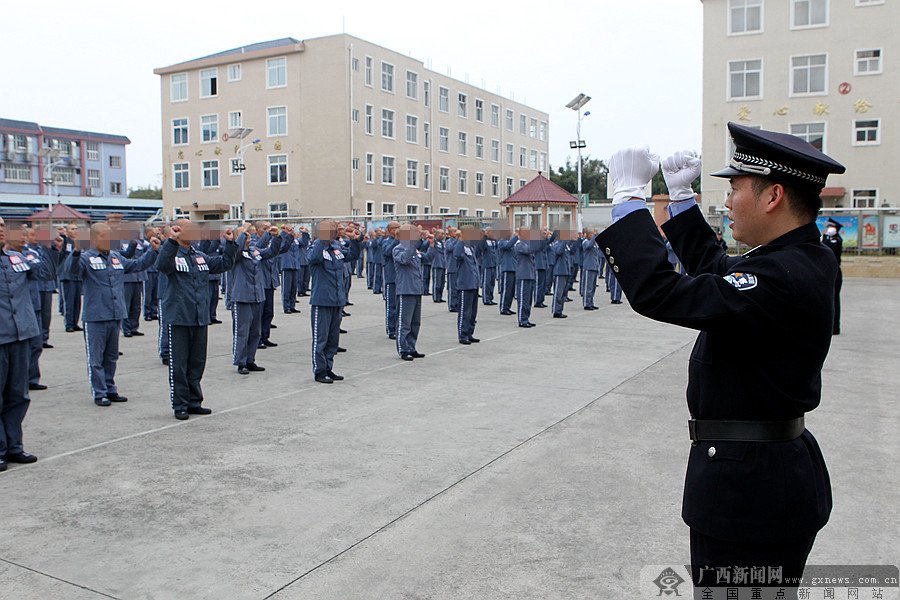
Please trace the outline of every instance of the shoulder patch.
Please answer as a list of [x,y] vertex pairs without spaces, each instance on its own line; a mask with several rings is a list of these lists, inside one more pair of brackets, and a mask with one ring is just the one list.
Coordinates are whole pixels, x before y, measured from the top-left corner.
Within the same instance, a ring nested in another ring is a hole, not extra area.
[[736,272],[724,276],[725,281],[726,281],[737,289],[743,291],[749,290],[755,288],[759,282],[757,278],[754,274],[740,272]]

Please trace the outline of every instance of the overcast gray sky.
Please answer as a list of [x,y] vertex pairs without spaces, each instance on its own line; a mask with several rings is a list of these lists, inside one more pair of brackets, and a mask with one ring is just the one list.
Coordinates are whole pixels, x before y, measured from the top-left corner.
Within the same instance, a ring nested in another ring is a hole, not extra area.
[[454,0],[447,2],[276,0],[262,2],[159,0],[150,3],[97,1],[45,0],[39,4],[20,2],[4,3],[3,59],[0,63],[0,117],[34,121],[45,125],[127,135],[133,143],[128,149],[128,186],[159,185],[161,169],[160,85],[152,69],[246,44],[289,36],[303,39],[345,32],[431,63],[432,69],[481,85],[550,113],[551,165],[563,164],[570,153],[568,141],[575,138],[575,114],[564,105],[581,91],[593,97],[581,130],[590,154],[604,159],[621,146],[647,142],[660,155],[684,148],[700,150],[701,129],[702,7],[700,0],[559,0],[552,2],[497,0]]

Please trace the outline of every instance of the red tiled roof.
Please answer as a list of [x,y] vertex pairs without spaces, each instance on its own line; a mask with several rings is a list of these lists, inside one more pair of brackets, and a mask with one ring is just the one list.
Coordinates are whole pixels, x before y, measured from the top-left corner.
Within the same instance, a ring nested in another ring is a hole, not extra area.
[[578,200],[571,194],[556,184],[549,180],[541,174],[540,174],[509,197],[501,202],[500,205],[519,204],[527,203],[530,204],[558,204],[579,205]]
[[32,220],[44,219],[61,220],[73,220],[90,221],[90,217],[62,203],[53,204],[52,210],[45,209],[33,213],[30,218]]
[[820,197],[839,198],[845,196],[847,190],[843,187],[824,187],[820,193]]

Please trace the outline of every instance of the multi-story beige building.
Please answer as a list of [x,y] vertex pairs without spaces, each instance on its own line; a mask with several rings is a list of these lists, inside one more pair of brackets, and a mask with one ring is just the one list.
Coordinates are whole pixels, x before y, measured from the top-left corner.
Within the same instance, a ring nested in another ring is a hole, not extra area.
[[[154,70],[161,78],[164,203],[169,215],[192,212],[208,218],[239,218],[241,203],[241,152],[242,146],[246,217],[300,217],[396,214],[466,214],[470,216],[500,216],[500,202],[548,167],[549,114],[430,70],[420,61],[351,36],[343,34],[302,41],[289,38],[252,45]],[[235,139],[234,131],[241,127],[254,130],[243,140]]]
[[892,0],[703,0],[704,16],[703,175],[703,204],[721,208],[727,195],[728,182],[708,175],[725,164],[734,150],[726,126],[728,121],[799,135],[846,166],[846,174],[830,177],[822,195],[825,207],[868,208],[900,204],[900,181],[891,174],[900,151],[900,136],[896,134],[900,121],[900,70],[894,62],[900,57],[900,40],[895,31],[900,19],[900,3]]

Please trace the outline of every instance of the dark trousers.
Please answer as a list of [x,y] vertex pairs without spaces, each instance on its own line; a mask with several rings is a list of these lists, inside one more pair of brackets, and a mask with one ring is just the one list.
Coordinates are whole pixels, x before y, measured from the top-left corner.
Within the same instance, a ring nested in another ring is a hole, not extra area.
[[207,356],[207,326],[193,326],[171,325],[169,330],[170,340],[169,379],[171,404],[174,411],[185,411],[190,407],[195,408],[200,406],[203,400],[203,396],[200,383],[205,369]]
[[356,273],[357,277],[361,278],[363,277],[364,261],[364,256],[360,255],[357,260],[356,265]]
[[[39,363],[43,348],[43,332],[33,337],[28,340],[29,346],[29,361],[28,384],[39,384],[41,375]],[[41,318],[41,311],[36,310],[35,313],[39,323]]]
[[38,321],[41,326],[42,332],[42,343],[45,343],[49,341],[49,335],[52,316],[53,300],[53,291],[40,291],[41,303],[41,309]]
[[237,366],[255,363],[255,358],[260,339],[261,319],[263,303],[254,303],[234,302],[232,311],[233,327],[233,364]]
[[339,344],[342,307],[320,306],[313,305],[310,310],[312,333],[312,366],[314,375],[324,374],[332,370],[334,358]]
[[477,298],[478,290],[473,288],[472,290],[458,290],[458,297],[459,310],[458,317],[458,336],[459,340],[471,339],[474,333],[478,306]]
[[301,295],[307,295],[310,288],[310,279],[311,273],[309,267],[306,265],[301,265],[299,269],[298,280],[298,293]]
[[510,311],[512,302],[515,295],[516,282],[515,273],[514,271],[506,271],[501,273],[500,278],[500,311]]
[[555,281],[555,288],[553,297],[552,308],[553,314],[562,314],[563,312],[566,294],[568,290],[568,284],[570,277],[567,275],[557,275],[554,277]]
[[271,326],[274,316],[274,298],[275,288],[266,288],[264,291],[265,295],[262,307],[260,329],[260,339],[267,341],[269,340],[271,330]]
[[[727,572],[734,574],[736,567],[744,567],[749,574],[751,567],[765,567],[767,577],[771,568],[781,568],[781,579],[784,583],[790,578],[798,578],[802,576],[808,556],[812,548],[816,536],[767,544],[752,544],[714,539],[691,528],[690,532],[691,576],[694,582],[694,599],[704,598],[704,589],[714,590],[717,598],[724,598],[723,590],[714,588],[765,587],[781,587],[777,581],[759,583],[752,580],[740,583],[717,581],[717,568],[727,568]],[[795,586],[785,585],[785,590],[797,590]],[[787,594],[786,598],[797,598],[796,591],[793,596]]]
[[143,282],[143,314],[144,318],[154,318],[158,317],[158,287],[159,273],[154,271],[146,271],[147,280]]
[[432,296],[434,301],[438,301],[442,300],[446,281],[445,268],[437,267],[432,268]]
[[385,318],[385,322],[386,332],[388,336],[397,336],[398,311],[398,307],[396,291],[396,283],[384,283]]
[[448,305],[448,310],[452,312],[459,310],[459,296],[456,287],[456,278],[457,276],[455,272],[452,273],[448,272],[447,277]]
[[833,333],[840,333],[840,319],[841,315],[840,296],[842,285],[842,273],[839,267],[836,277],[834,291],[834,310]]
[[383,290],[383,265],[379,263],[374,263],[373,292],[373,293],[377,294],[381,294]]
[[64,307],[65,327],[69,329],[76,327],[80,318],[82,299],[82,281],[71,281],[67,280],[62,282]]
[[28,340],[23,340],[0,345],[0,420],[3,424],[0,428],[0,456],[23,452],[23,444],[22,423],[29,407],[30,401],[27,389],[28,384],[29,346]]
[[618,283],[613,271],[609,270],[607,278],[607,284],[609,287],[609,292],[611,297],[611,301],[616,302],[621,301],[622,291],[621,287]]
[[220,281],[211,279],[208,283],[209,288],[210,306],[210,320],[217,320],[217,307],[219,302],[220,292],[219,294]]
[[537,272],[537,278],[535,281],[535,293],[537,296],[537,303],[541,305],[544,301],[544,297],[549,293],[551,279],[549,269],[539,269]]
[[375,272],[374,267],[374,263],[370,262],[367,262],[365,271],[366,273],[366,281],[367,289],[373,289],[374,285],[374,278]]
[[426,295],[430,293],[431,287],[431,269],[430,265],[423,265],[423,288],[422,295]]
[[126,318],[124,319],[122,328],[124,333],[129,335],[138,330],[142,307],[142,298],[143,282],[124,282],[124,298],[126,309]]
[[518,324],[522,325],[530,322],[530,316],[532,307],[535,297],[535,290],[536,280],[532,279],[519,279],[516,283],[516,294],[518,318]]
[[117,387],[114,380],[117,366],[121,321],[115,320],[84,322],[84,335],[90,384],[93,399],[118,395]]
[[594,298],[597,286],[597,279],[598,271],[588,270],[584,271],[581,286],[582,286],[583,306],[586,307],[594,307]]
[[410,354],[416,352],[416,345],[421,323],[421,295],[398,295],[398,324],[397,347],[398,354]]
[[487,267],[483,269],[482,282],[482,302],[486,304],[493,303],[494,299],[494,291],[496,283],[497,273],[497,267]]
[[161,300],[157,300],[158,330],[158,351],[160,358],[167,359],[169,355],[170,340],[169,331],[170,326],[168,324],[165,320],[162,309]]
[[299,272],[295,269],[286,269],[283,271],[282,294],[283,311],[288,312],[295,310],[297,297],[299,290]]

